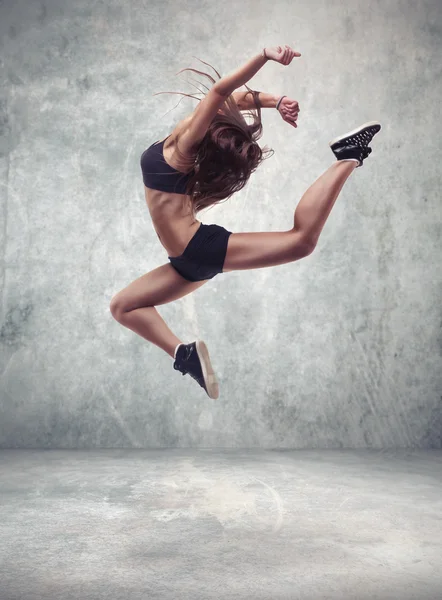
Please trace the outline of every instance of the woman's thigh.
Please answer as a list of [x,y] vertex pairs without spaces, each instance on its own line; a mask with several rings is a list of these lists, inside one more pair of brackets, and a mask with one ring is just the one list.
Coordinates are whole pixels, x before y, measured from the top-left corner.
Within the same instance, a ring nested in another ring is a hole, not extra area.
[[194,291],[203,285],[207,280],[192,282],[185,279],[174,269],[169,262],[140,277],[116,294],[112,299],[110,308],[112,313],[127,312],[142,307],[162,305],[176,300]]
[[266,232],[232,233],[229,237],[223,271],[242,270],[276,266],[295,261],[308,255],[313,251],[312,242],[307,240],[305,234],[295,229],[281,232]]

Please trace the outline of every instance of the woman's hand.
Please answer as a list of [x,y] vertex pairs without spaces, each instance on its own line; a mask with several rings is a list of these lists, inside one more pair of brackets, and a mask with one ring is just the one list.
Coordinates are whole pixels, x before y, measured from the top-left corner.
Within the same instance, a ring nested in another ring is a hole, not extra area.
[[285,47],[279,46],[275,47],[265,48],[265,53],[268,59],[273,60],[282,64],[285,66],[289,65],[292,61],[294,57],[299,57],[302,55],[300,53],[293,50],[287,45],[283,46]]
[[281,102],[278,111],[281,115],[284,121],[297,128],[297,121],[300,110],[298,102],[287,97],[284,97]]

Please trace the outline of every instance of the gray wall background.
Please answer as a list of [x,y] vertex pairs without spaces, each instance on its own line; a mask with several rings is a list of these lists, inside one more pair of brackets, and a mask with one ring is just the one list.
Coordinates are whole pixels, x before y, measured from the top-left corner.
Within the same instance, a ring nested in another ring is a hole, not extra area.
[[[0,4],[1,62],[0,256],[1,262],[0,447],[324,447],[442,447],[441,191],[442,3],[438,0],[406,0],[189,2],[134,0],[40,2],[4,0]],[[193,380],[173,370],[171,358],[113,320],[109,311],[110,298],[138,276],[168,261],[154,232],[144,199],[139,159],[144,148],[163,137],[196,106],[196,101],[171,95],[153,96],[156,91],[195,92],[186,75],[174,76],[184,66],[202,67],[193,55],[211,63],[225,75],[267,46],[282,43],[300,50],[304,56],[287,67],[270,62],[248,83],[252,88],[297,98],[302,109],[297,131],[272,110],[263,110],[264,135],[260,143],[276,150],[241,192],[227,203],[199,216],[204,223],[216,222],[234,231],[278,231],[292,227],[294,210],[304,191],[334,160],[327,141],[365,121],[379,119],[384,127],[373,143],[373,154],[349,181],[332,212],[315,252],[305,260],[276,268],[223,274],[190,296],[160,308],[161,315],[185,342],[200,337],[207,342],[221,383],[221,399],[213,403]]]

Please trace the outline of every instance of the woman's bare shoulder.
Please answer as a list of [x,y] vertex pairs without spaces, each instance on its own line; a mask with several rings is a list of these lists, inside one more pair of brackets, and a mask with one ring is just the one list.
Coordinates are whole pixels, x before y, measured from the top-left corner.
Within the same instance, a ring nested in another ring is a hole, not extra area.
[[189,116],[179,122],[174,129],[171,134],[171,140],[176,141],[180,134],[182,134],[186,129],[193,115],[189,115]]
[[[174,162],[179,159],[175,155],[175,149],[177,148],[179,140],[185,133],[188,127],[190,121],[193,115],[190,115],[184,119],[177,124],[170,136],[167,142],[165,150]],[[183,156],[185,160],[188,159],[189,165],[193,164],[196,154],[196,152],[189,153],[181,152],[181,156]],[[183,165],[183,168],[191,168],[189,167]]]

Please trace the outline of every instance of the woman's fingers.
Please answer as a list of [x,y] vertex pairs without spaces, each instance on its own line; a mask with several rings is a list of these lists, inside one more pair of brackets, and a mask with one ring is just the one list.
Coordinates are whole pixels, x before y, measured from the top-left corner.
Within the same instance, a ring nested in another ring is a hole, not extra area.
[[297,127],[297,123],[298,116],[296,115],[287,114],[283,114],[283,119],[285,120],[296,127]]
[[279,109],[279,113],[280,112],[283,119],[284,120],[291,125],[296,128],[298,127],[297,123],[298,117],[300,110],[298,101],[295,100],[291,101],[288,99],[283,101]]

